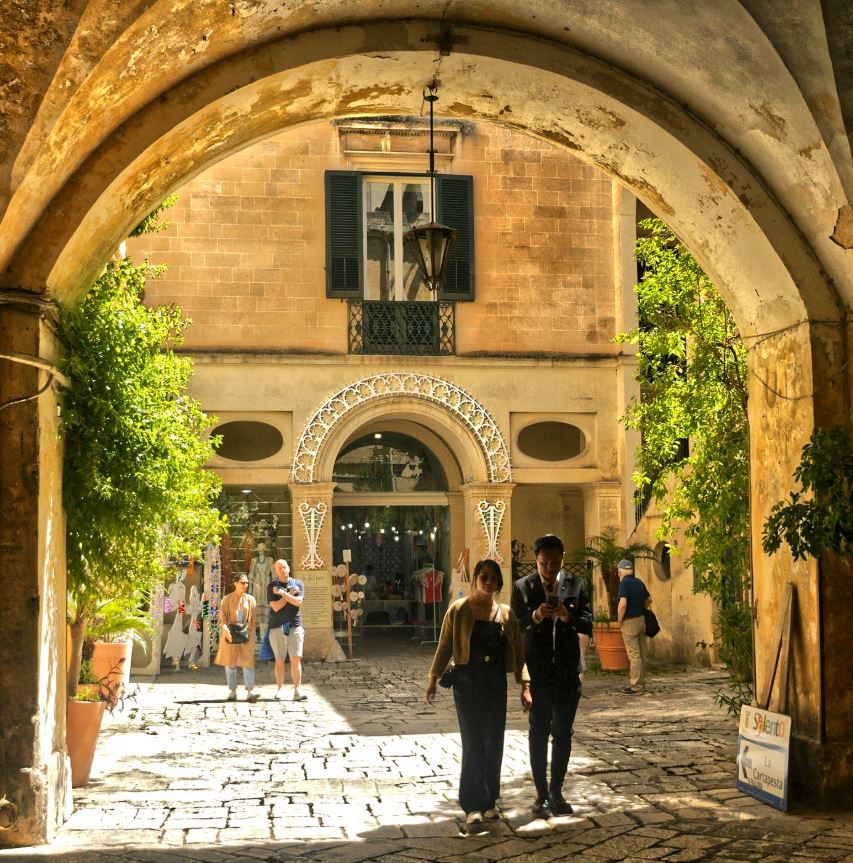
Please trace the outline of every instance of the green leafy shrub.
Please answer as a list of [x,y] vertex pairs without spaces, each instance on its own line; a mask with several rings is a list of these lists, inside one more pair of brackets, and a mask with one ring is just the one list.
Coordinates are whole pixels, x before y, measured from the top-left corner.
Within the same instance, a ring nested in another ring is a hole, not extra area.
[[107,603],[146,596],[169,555],[196,554],[204,543],[218,538],[225,525],[214,505],[222,484],[216,475],[204,469],[218,441],[205,437],[210,420],[185,392],[192,371],[191,360],[173,353],[189,323],[176,306],[149,308],[141,302],[146,279],[157,275],[158,269],[121,259],[110,263],[80,303],[60,308],[59,335],[64,354],[60,367],[71,383],[61,412],[64,447],[63,499],[67,520],[67,556],[72,655],[68,678],[69,693],[76,691],[82,643],[87,629]]

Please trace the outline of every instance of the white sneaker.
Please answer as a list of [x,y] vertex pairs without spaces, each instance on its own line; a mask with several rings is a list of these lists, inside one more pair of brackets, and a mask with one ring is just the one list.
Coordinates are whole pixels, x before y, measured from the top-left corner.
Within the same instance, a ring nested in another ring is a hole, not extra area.
[[478,811],[473,811],[468,813],[466,817],[466,824],[470,825],[484,821],[483,820],[483,814]]
[[281,694],[282,690],[280,686],[276,691],[275,695],[274,696],[274,700],[280,700],[281,698]]
[[498,809],[494,807],[486,810],[482,813],[485,820],[497,820],[501,817]]

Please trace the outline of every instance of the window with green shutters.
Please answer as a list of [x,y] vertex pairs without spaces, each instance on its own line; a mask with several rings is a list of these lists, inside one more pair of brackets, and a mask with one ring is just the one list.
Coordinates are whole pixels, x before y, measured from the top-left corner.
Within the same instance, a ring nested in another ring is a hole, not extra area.
[[438,297],[443,300],[474,301],[474,249],[473,226],[473,180],[472,176],[438,175],[436,179],[436,206],[440,222],[456,230],[456,239],[449,249],[442,287]]
[[326,198],[326,266],[327,296],[331,298],[360,298],[363,294],[363,244],[362,173],[329,171],[325,174]]
[[[424,175],[382,176],[353,171],[327,171],[326,176],[326,244],[327,296],[331,298],[359,298],[389,301],[421,301],[431,298],[422,285],[408,250],[403,246],[402,237],[412,224],[429,221],[429,177]],[[474,301],[473,177],[440,174],[436,178],[436,205],[438,220],[457,231],[457,238],[449,252],[444,284],[439,299],[451,301]]]

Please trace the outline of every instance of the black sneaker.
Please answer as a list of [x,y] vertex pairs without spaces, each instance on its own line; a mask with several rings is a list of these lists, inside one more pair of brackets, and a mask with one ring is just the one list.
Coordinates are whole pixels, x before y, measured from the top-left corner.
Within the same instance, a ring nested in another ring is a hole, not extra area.
[[533,806],[532,813],[537,818],[548,819],[553,815],[550,800],[546,797],[544,798],[537,798]]
[[555,815],[569,815],[573,814],[573,807],[564,798],[561,792],[551,792],[549,796],[551,809]]

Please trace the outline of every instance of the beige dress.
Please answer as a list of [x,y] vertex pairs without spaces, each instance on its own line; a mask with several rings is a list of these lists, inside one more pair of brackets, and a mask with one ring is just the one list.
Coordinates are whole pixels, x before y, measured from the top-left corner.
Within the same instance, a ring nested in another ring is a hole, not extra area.
[[[248,624],[249,641],[241,644],[230,644],[222,634],[214,664],[226,667],[254,668],[255,662],[255,642],[256,602],[254,598],[247,593],[242,597],[243,609],[243,623]],[[220,606],[220,627],[224,630],[228,623],[237,623],[238,605],[238,598],[236,592],[232,592],[224,597]]]

